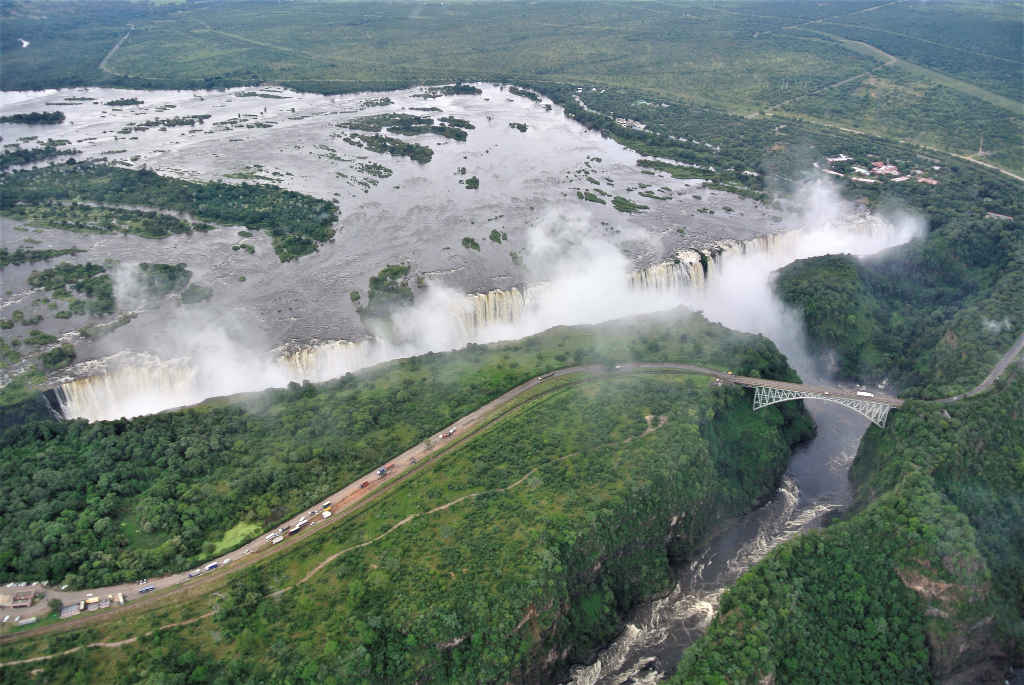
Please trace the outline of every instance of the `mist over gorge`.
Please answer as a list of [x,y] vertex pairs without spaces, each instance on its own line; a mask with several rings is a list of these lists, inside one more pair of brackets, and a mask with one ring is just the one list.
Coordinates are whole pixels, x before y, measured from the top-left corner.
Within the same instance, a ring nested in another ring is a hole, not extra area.
[[63,383],[57,392],[65,416],[95,420],[131,416],[194,404],[210,397],[283,386],[290,382],[323,381],[391,359],[460,348],[468,344],[517,339],[560,325],[589,324],[686,305],[732,328],[769,334],[774,339],[799,335],[800,325],[771,292],[771,272],[793,260],[823,254],[847,253],[865,256],[923,235],[923,221],[912,215],[873,216],[841,199],[835,187],[824,180],[807,180],[788,205],[786,224],[797,228],[745,241],[725,240],[703,250],[677,250],[672,259],[639,268],[622,249],[651,239],[638,229],[609,239],[586,211],[551,211],[529,229],[524,259],[530,285],[470,294],[431,281],[417,296],[415,305],[393,312],[389,323],[365,339],[294,343],[272,352],[247,346],[221,326],[219,319],[183,321],[173,342],[164,339],[161,344],[188,352],[168,360],[124,354],[82,366],[85,376]]
[[934,3],[822,1],[642,3],[133,2],[126,0],[13,0],[0,15],[0,348],[0,681],[63,683],[495,683],[637,685],[731,682],[919,683],[1018,682],[1024,672],[1024,471],[1017,467],[1024,438],[1024,141],[1021,1]]

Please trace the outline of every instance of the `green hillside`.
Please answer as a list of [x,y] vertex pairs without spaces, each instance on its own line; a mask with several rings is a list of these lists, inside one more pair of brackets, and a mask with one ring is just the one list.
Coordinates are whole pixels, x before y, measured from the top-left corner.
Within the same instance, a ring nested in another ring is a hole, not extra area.
[[1024,532],[1019,524],[1024,516],[1024,420],[1024,376],[1017,370],[992,393],[950,404],[911,402],[893,414],[886,429],[869,428],[852,469],[859,504],[847,520],[780,546],[724,595],[719,614],[705,637],[687,652],[672,683],[755,683],[768,676],[779,682],[901,683],[942,681],[983,682],[1000,681],[1007,666],[1018,660],[1024,640]]
[[[492,682],[548,680],[614,636],[631,606],[671,586],[670,560],[687,558],[718,519],[747,510],[772,492],[795,443],[811,436],[811,424],[799,405],[783,405],[752,413],[746,390],[679,373],[616,373],[552,379],[495,423],[454,448],[388,495],[292,550],[229,578],[227,589],[163,610],[192,617],[216,606],[216,614],[185,629],[164,632],[113,653],[88,650],[47,662],[43,669],[48,682],[87,680],[125,683],[177,673],[208,682]],[[328,425],[348,423],[337,412],[367,413],[361,397],[377,399],[380,428],[343,440],[384,458],[399,452],[404,441],[418,438],[417,421],[434,429],[526,376],[582,349],[584,358],[690,359],[698,347],[739,373],[794,378],[770,343],[678,314],[596,327],[558,329],[517,343],[417,358],[339,382],[268,393],[258,400],[261,409],[198,409],[113,424],[97,424],[95,431],[116,427],[123,437],[151,435],[159,419],[203,425],[226,412],[244,416],[251,434],[269,437],[278,426],[273,449],[293,458],[278,474],[324,472],[304,462],[338,439],[322,432]],[[127,622],[32,643],[28,651],[141,629],[130,615]],[[60,429],[36,424],[16,445],[60,446],[71,431],[40,444],[41,432]],[[303,496],[321,495],[353,475],[340,466]],[[27,652],[18,644],[0,649],[4,658]],[[15,679],[26,670],[13,666],[2,673]],[[431,377],[460,390],[449,396]],[[385,402],[397,392],[409,406]],[[323,454],[323,465],[343,460]],[[222,434],[225,443],[240,439]]]

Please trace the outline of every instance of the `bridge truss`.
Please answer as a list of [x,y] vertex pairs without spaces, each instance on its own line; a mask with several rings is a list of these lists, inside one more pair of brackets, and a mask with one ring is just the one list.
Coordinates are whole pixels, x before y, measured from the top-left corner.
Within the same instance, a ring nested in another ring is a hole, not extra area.
[[884,402],[867,399],[839,396],[831,394],[807,391],[798,391],[768,386],[756,385],[753,404],[754,411],[769,405],[792,400],[805,399],[817,399],[833,402],[846,407],[864,416],[881,428],[885,427],[886,420],[891,406]]

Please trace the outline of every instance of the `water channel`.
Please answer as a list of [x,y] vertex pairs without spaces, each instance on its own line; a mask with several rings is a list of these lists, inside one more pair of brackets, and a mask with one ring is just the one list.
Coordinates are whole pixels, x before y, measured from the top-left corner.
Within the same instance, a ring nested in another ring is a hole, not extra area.
[[[711,541],[701,555],[686,565],[676,569],[676,584],[668,595],[636,610],[621,635],[589,665],[575,669],[570,682],[576,685],[616,685],[656,683],[674,671],[686,648],[702,635],[715,615],[720,597],[740,576],[778,545],[811,528],[820,526],[827,512],[847,507],[851,494],[846,474],[869,421],[836,404],[811,401],[806,406],[817,424],[818,432],[815,438],[797,449],[777,491],[768,503],[740,518]],[[809,369],[798,369],[806,382],[817,382],[821,379]]]
[[[703,634],[714,617],[722,594],[744,573],[778,545],[809,529],[821,526],[828,512],[845,508],[852,498],[847,474],[869,421],[856,413],[830,402],[812,401],[805,403],[818,428],[815,438],[797,448],[775,494],[767,503],[725,527],[693,561],[675,569],[676,583],[667,595],[635,610],[620,636],[590,664],[572,670],[571,685],[638,685],[659,682],[674,672],[686,649]],[[774,341],[806,383],[825,385],[836,384],[807,351],[798,323],[771,293],[771,265],[748,264],[723,277],[723,287],[689,303],[730,328],[765,334]],[[747,271],[747,279],[738,277],[741,271]]]

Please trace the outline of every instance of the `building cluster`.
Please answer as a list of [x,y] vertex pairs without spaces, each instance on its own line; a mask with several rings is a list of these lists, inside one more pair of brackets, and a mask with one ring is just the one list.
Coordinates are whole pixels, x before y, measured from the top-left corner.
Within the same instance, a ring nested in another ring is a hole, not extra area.
[[[857,183],[876,184],[887,180],[893,183],[900,183],[912,180],[924,184],[934,186],[939,184],[938,180],[927,175],[923,169],[914,169],[908,172],[902,172],[897,165],[879,160],[872,161],[868,166],[854,164],[846,165],[847,161],[852,163],[855,159],[843,153],[825,158],[827,163],[824,167],[816,161],[813,165],[825,174],[846,178]],[[842,170],[831,168],[837,164],[843,165]],[[940,166],[933,166],[933,170],[941,170]]]
[[0,592],[0,608],[23,608],[30,607],[33,602],[35,593],[34,589],[23,590],[19,589],[9,590],[6,587],[4,592]]
[[626,128],[631,128],[635,130],[642,131],[646,130],[646,125],[638,121],[622,117],[615,117],[614,120],[617,125]]

